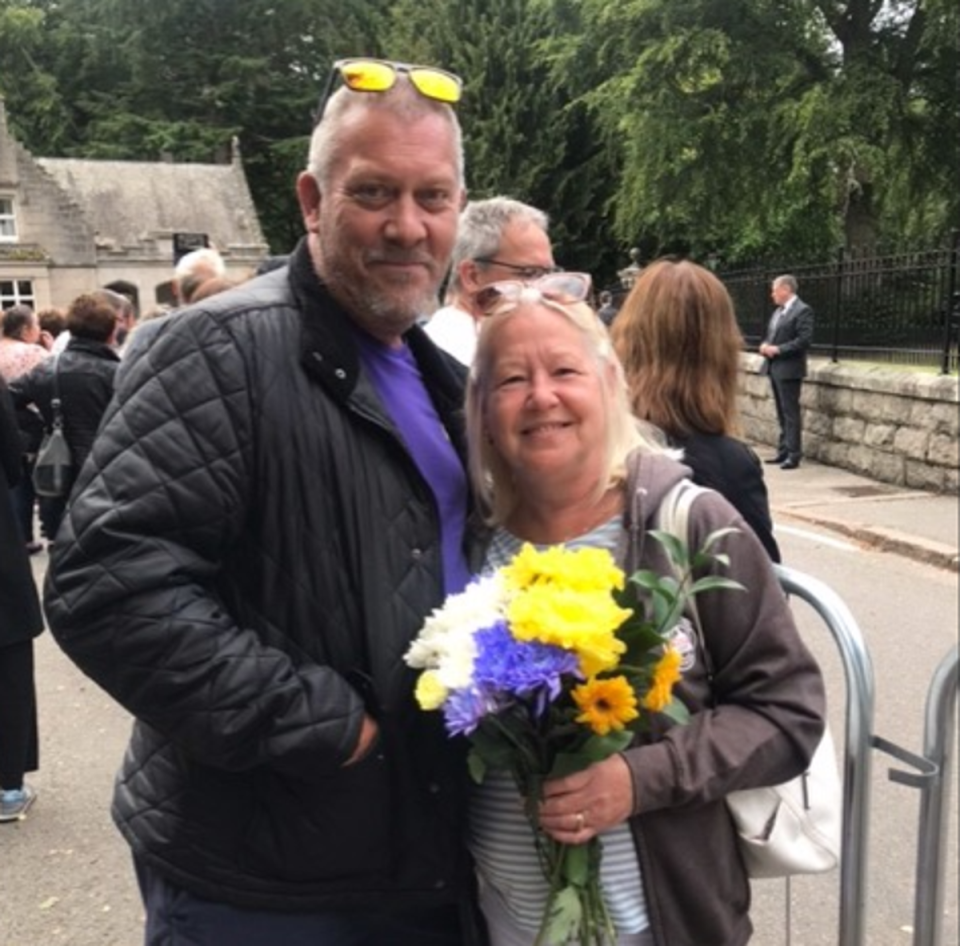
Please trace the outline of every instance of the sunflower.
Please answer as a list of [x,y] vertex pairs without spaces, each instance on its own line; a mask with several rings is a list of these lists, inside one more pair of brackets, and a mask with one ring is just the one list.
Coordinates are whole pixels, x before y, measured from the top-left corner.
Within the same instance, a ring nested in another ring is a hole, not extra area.
[[661,712],[671,702],[673,686],[681,679],[680,665],[682,658],[680,653],[676,648],[667,647],[654,669],[650,688],[643,700],[643,707],[653,712]]
[[626,724],[639,716],[637,708],[637,699],[633,689],[625,677],[618,676],[611,678],[600,679],[594,678],[573,689],[572,696],[581,713],[576,718],[577,722],[589,725],[596,735],[605,736],[612,730],[622,730]]

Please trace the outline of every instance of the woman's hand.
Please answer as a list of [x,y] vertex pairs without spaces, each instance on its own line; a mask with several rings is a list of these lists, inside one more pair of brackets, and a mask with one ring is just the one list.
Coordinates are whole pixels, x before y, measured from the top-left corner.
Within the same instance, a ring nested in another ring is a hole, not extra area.
[[580,844],[626,820],[633,812],[633,788],[630,770],[621,755],[617,754],[582,771],[544,784],[544,798],[540,807],[540,824],[543,830],[558,842]]

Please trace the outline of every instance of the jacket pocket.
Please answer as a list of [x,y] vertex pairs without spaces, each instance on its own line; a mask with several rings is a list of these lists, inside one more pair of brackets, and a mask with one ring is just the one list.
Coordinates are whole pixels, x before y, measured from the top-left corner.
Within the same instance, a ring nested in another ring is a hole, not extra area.
[[379,886],[390,877],[393,848],[391,822],[393,813],[390,768],[379,746],[352,766],[342,768],[326,779],[302,781],[265,771],[254,802],[254,809],[243,844],[244,859],[253,870],[279,880],[355,884],[359,882],[366,888]]

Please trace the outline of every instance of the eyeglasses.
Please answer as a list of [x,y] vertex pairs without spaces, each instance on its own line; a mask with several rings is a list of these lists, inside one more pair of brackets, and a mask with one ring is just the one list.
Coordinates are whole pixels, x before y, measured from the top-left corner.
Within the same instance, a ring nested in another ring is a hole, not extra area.
[[590,293],[592,282],[590,275],[576,272],[560,272],[548,274],[528,282],[513,280],[495,282],[481,288],[474,295],[475,304],[486,317],[492,315],[508,306],[515,306],[529,296],[531,301],[541,300],[560,305],[569,305],[586,301]]
[[562,267],[515,264],[488,257],[478,257],[473,260],[477,263],[489,266],[494,265],[517,273],[521,280],[530,281],[538,279],[544,276],[563,272]]
[[387,91],[395,85],[399,72],[408,76],[413,87],[424,97],[448,104],[456,104],[462,97],[462,80],[452,73],[435,67],[364,58],[353,58],[334,61],[326,86],[318,104],[314,118],[314,125],[319,124],[332,93],[338,76],[350,90],[361,92],[381,93]]

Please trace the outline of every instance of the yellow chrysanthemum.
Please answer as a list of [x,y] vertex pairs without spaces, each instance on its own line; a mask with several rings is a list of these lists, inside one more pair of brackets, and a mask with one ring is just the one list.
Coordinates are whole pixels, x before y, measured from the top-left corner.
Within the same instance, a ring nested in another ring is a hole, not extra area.
[[425,670],[418,678],[415,690],[415,697],[421,709],[429,711],[438,709],[444,702],[448,695],[448,691],[441,681],[437,672],[433,670]]
[[654,669],[651,686],[643,700],[643,707],[653,712],[660,712],[670,703],[673,687],[681,678],[680,666],[682,658],[678,650],[668,647]]
[[572,696],[581,713],[576,717],[576,721],[588,725],[597,735],[605,736],[612,730],[622,730],[626,724],[639,716],[636,696],[628,680],[622,676],[605,679],[591,679],[573,689]]
[[535,641],[561,647],[576,653],[580,661],[581,672],[588,678],[616,666],[620,655],[627,649],[625,643],[616,637],[615,631],[631,614],[630,610],[618,607],[607,591],[580,592],[548,585],[535,585],[517,594],[507,607],[507,617],[513,636],[520,641]]
[[539,551],[527,542],[511,562],[501,570],[508,587],[514,590],[522,590],[541,585],[549,585],[584,591],[609,591],[622,588],[624,584],[624,573],[616,565],[612,556],[607,550],[595,548],[568,549],[562,546],[552,546]]

